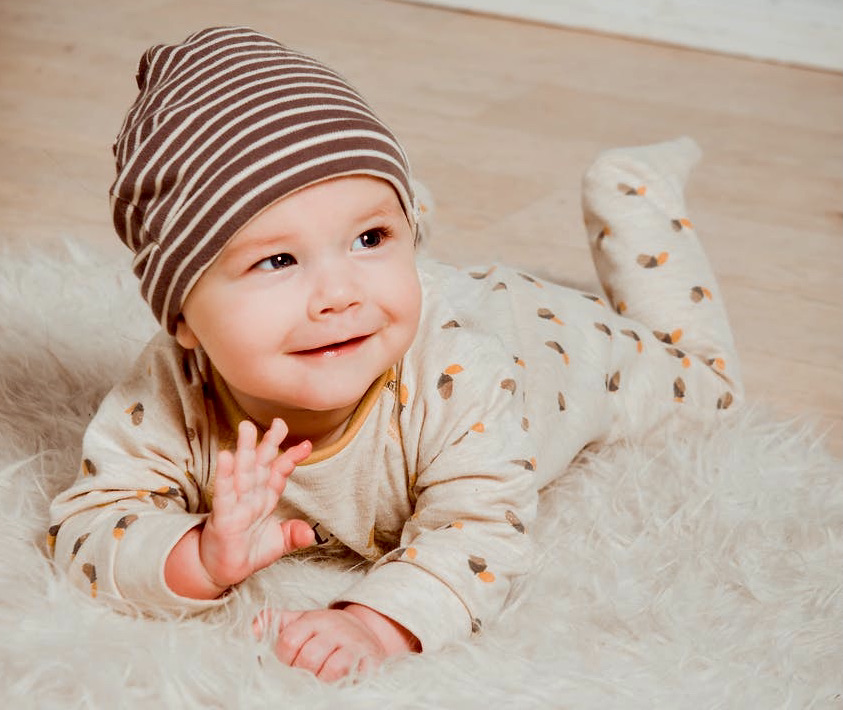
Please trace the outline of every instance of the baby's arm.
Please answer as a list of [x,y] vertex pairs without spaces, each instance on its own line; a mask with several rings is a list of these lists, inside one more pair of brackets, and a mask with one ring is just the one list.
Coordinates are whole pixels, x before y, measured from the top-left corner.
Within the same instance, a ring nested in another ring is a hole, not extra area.
[[305,441],[279,454],[279,447],[289,431],[282,420],[276,419],[261,441],[257,443],[257,430],[251,422],[245,421],[240,423],[236,452],[222,451],[218,454],[212,511],[204,524],[188,531],[171,550],[165,565],[165,580],[172,591],[182,596],[199,599],[212,599],[289,552],[311,545],[314,540],[313,532],[306,522],[299,520],[280,521],[273,514],[288,478],[298,464],[311,453],[310,442]]

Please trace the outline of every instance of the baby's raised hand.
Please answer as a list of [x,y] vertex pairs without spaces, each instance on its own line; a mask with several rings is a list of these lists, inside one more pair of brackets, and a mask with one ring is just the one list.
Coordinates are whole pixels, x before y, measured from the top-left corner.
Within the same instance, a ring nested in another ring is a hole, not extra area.
[[286,423],[276,418],[258,445],[256,427],[246,420],[239,424],[236,452],[220,451],[218,457],[211,513],[202,530],[199,545],[200,560],[214,583],[223,588],[236,584],[290,552],[311,545],[315,537],[309,525],[301,520],[280,520],[274,512],[287,480],[297,465],[311,453],[311,444],[307,440],[279,454],[279,447],[288,433]]

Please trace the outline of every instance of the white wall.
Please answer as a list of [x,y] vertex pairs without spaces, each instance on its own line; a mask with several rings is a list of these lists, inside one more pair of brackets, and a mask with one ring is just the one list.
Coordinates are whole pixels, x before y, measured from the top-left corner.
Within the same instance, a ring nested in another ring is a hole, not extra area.
[[417,2],[529,19],[544,22],[755,58],[843,71],[843,0],[411,0]]

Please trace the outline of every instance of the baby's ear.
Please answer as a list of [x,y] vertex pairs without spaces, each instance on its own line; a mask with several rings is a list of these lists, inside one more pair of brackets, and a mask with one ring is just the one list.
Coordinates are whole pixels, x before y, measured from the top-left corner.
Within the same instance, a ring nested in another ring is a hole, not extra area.
[[175,337],[180,346],[186,349],[194,349],[200,344],[198,339],[184,318],[183,314],[179,314],[176,324],[176,328]]
[[416,244],[417,250],[421,251],[421,247],[427,245],[432,234],[435,210],[435,205],[432,194],[425,184],[416,179],[413,179],[413,189],[415,194],[416,206],[418,214],[418,218],[416,238]]

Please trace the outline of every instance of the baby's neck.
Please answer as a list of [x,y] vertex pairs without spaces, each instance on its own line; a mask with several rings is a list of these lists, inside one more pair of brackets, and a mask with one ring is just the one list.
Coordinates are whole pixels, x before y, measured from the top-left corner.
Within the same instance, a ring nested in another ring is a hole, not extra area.
[[310,440],[314,450],[330,445],[341,438],[355,410],[357,404],[346,408],[329,412],[318,412],[304,411],[288,412],[283,418],[289,429],[289,432],[283,443],[284,449],[293,446],[305,440]]

